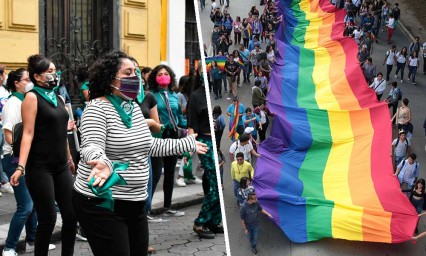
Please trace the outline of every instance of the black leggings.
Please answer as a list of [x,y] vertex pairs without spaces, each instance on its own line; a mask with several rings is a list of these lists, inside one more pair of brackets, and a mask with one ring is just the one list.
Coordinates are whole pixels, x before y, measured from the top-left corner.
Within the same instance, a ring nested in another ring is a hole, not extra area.
[[154,197],[154,193],[157,185],[161,177],[162,172],[162,168],[164,165],[164,178],[163,182],[164,200],[164,208],[167,209],[171,207],[173,190],[174,185],[175,169],[177,161],[177,156],[170,156],[166,157],[152,157],[152,172],[153,176],[152,191],[152,198]]
[[55,202],[56,201],[59,207],[63,223],[61,232],[62,248],[61,256],[73,255],[76,232],[76,220],[71,202],[71,198],[73,187],[73,179],[68,165],[61,169],[53,171],[44,169],[32,168],[28,168],[26,179],[26,183],[34,204],[37,213],[38,223],[35,244],[35,256],[47,256],[50,241],[55,225],[57,216]]
[[84,229],[90,246],[94,255],[97,256],[143,256],[147,255],[148,242],[149,238],[148,233],[148,225],[145,210],[144,212],[145,201],[135,201],[115,200],[114,211],[110,211],[97,205],[103,202],[103,199],[97,198],[89,198],[75,191],[72,196],[73,205],[80,224]]

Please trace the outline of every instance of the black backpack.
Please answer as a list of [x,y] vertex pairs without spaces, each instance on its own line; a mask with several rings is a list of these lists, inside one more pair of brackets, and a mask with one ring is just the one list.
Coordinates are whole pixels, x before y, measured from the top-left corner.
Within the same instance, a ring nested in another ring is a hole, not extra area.
[[22,122],[18,122],[20,123],[15,124],[12,129],[12,144],[13,154],[15,157],[19,157],[20,152],[20,148],[23,134],[23,126]]
[[218,119],[219,116],[215,116],[217,115],[213,116],[213,124],[214,130],[215,132],[221,130],[220,123]]

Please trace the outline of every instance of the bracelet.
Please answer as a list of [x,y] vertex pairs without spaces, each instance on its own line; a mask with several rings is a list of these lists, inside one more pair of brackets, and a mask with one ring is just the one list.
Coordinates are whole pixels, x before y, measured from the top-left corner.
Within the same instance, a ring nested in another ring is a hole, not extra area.
[[18,165],[16,169],[14,170],[18,170],[21,171],[22,176],[25,176],[26,173],[25,170],[22,166],[23,165]]

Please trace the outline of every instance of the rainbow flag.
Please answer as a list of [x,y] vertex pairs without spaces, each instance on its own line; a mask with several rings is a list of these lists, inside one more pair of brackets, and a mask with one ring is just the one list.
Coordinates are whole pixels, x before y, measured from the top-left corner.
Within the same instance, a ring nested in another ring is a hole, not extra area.
[[216,61],[219,68],[220,67],[222,70],[223,72],[225,65],[226,60],[227,62],[227,57],[225,56],[214,56],[216,57],[211,57],[205,58],[207,73],[212,67],[212,61]]
[[230,128],[231,126],[230,131],[228,136],[234,141],[238,139],[239,138],[239,134],[237,133],[237,129],[239,122],[239,110],[240,104],[238,100],[235,103],[234,111],[233,116],[234,116],[232,126],[231,124]]
[[250,41],[252,38],[252,34],[253,36],[252,29],[253,28],[249,27],[245,30],[244,31],[245,35]]
[[260,145],[259,153],[263,156],[257,160],[254,185],[259,200],[264,209],[273,214],[273,220],[293,242],[303,243],[328,237],[349,240],[389,243],[399,243],[409,240],[413,235],[418,219],[417,213],[407,197],[401,191],[397,178],[393,176],[392,161],[389,155],[392,132],[389,109],[385,103],[377,102],[375,94],[366,83],[357,60],[357,46],[353,39],[343,36],[345,11],[337,9],[326,0],[280,0],[277,5],[279,14],[284,17],[275,35],[280,48],[276,56],[278,65],[274,67],[269,85],[271,90],[268,96],[268,108],[277,114],[273,123],[270,137]]

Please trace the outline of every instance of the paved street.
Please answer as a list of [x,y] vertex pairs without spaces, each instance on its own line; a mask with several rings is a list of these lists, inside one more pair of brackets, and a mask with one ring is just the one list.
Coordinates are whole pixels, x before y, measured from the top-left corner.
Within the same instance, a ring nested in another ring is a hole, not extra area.
[[[379,243],[357,242],[342,240],[324,239],[319,241],[302,244],[292,243],[279,228],[265,217],[263,217],[260,224],[260,231],[258,243],[259,255],[290,255],[295,256],[318,255],[345,255],[362,256],[375,255],[416,256],[426,255],[426,239],[420,240],[415,246],[410,242],[399,244],[385,244]],[[229,127],[226,127],[221,144],[221,148],[228,162],[225,163],[224,178],[224,199],[230,247],[232,256],[251,255],[250,247],[241,227],[239,216],[239,208],[233,195],[233,186],[230,176],[230,164],[228,156],[230,141],[226,135]],[[424,148],[424,133],[422,128],[425,115],[424,111],[425,107],[424,100],[426,93],[426,76],[422,75],[421,71],[417,71],[417,86],[415,87],[406,82],[399,86],[403,92],[403,97],[407,97],[410,101],[414,128],[413,143],[413,152],[417,153],[420,164],[420,177],[426,177],[426,160]],[[256,4],[262,13],[258,0],[231,0],[229,11],[234,20],[236,16],[246,17],[252,4]],[[211,32],[214,26],[209,17],[209,13],[211,6],[211,1],[206,1],[206,9],[200,12],[200,17],[204,43],[208,46],[210,42]],[[385,67],[381,65],[386,51],[390,46],[379,39],[379,44],[375,44],[372,58],[379,72],[386,72]],[[251,107],[251,88],[255,79],[251,78],[252,84],[245,84],[237,90],[242,103]],[[227,98],[233,95],[224,95],[223,99],[215,100],[211,97],[212,108],[216,105],[220,105],[224,114],[227,126],[230,119],[225,114],[227,108],[232,102]],[[397,46],[398,51],[404,46],[410,45],[408,39],[398,29],[393,38]],[[426,217],[419,222],[419,232],[426,231]],[[385,34],[381,31],[380,36],[385,39]],[[393,79],[395,70],[390,74]],[[394,138],[397,133],[394,128]],[[265,44],[261,48],[265,50]],[[231,47],[230,52],[235,48]],[[385,93],[389,91],[389,87]]]
[[[181,255],[186,256],[192,255],[197,256],[215,256],[226,255],[224,235],[217,235],[215,239],[201,239],[192,231],[193,221],[198,214],[201,205],[200,204],[182,209],[185,213],[185,216],[169,218],[171,217],[157,216],[165,220],[164,222],[154,223],[149,223],[150,235],[150,245],[156,249],[156,253],[153,255],[163,256],[161,255],[177,256]],[[78,255],[89,256],[93,255],[87,242],[76,242],[74,255]],[[61,244],[58,240],[53,242],[58,247],[54,250],[50,251],[49,256],[60,256]],[[34,255],[29,253],[19,255]]]

